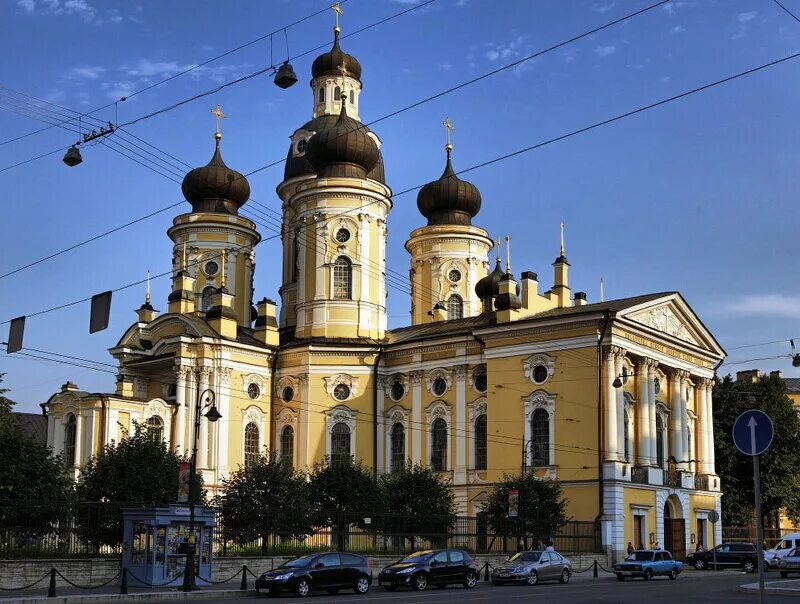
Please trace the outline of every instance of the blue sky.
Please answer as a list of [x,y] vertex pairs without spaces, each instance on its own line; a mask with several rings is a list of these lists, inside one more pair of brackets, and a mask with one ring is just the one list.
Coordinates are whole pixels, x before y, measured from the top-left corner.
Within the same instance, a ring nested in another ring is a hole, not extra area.
[[[475,221],[496,237],[511,234],[514,271],[534,270],[547,286],[558,249],[558,224],[565,221],[572,287],[597,301],[601,275],[607,298],[678,289],[736,361],[790,353],[788,344],[736,349],[745,345],[800,336],[800,288],[797,269],[797,182],[800,172],[796,109],[800,105],[799,60],[468,174],[483,194],[483,208]],[[675,2],[376,125],[383,147],[388,183],[396,192],[435,179],[443,169],[443,117],[453,120],[454,164],[461,169],[800,50],[800,26],[769,0],[688,0]],[[101,2],[97,0],[4,0],[0,6],[5,33],[0,42],[5,61],[1,84],[84,112],[326,7],[320,0],[264,1]],[[443,89],[651,4],[646,0],[438,0],[431,5],[342,41],[363,65],[361,117],[368,122]],[[2,173],[3,240],[0,273],[181,199],[179,186],[98,145],[83,150],[84,164],[69,170],[57,154]],[[263,75],[131,127],[130,131],[191,165],[205,165],[213,151],[211,107],[220,103],[225,111],[223,150],[226,163],[244,173],[285,156],[290,133],[311,117],[310,68],[315,53],[293,62],[301,83],[282,92]],[[169,211],[69,254],[0,280],[0,321],[122,285],[169,268],[171,244],[165,233],[174,213]],[[115,293],[109,330],[89,336],[87,303],[27,320],[26,346],[109,362],[107,351],[134,319],[144,295],[143,286]],[[119,122],[126,121],[270,64],[268,39],[119,104]],[[61,365],[1,356],[0,369],[21,410],[33,411],[69,377],[87,390],[113,390],[113,375]],[[403,246],[409,232],[423,223],[412,194],[398,197],[390,217],[389,268],[406,274],[409,260]],[[53,129],[0,147],[0,168],[74,142],[74,133]],[[415,4],[413,0],[348,0],[342,20],[343,35]],[[325,14],[287,30],[292,55],[331,41],[332,16]],[[279,247],[274,239],[257,248],[256,295],[277,298]],[[250,177],[253,198],[276,209],[280,165]],[[37,129],[41,124],[16,114],[0,101],[0,141]],[[388,300],[391,326],[408,323],[409,298],[395,287]],[[723,367],[723,371],[754,366],[799,375],[785,357]],[[163,311],[171,283],[165,278],[153,281],[154,305]],[[285,40],[275,36],[274,62],[284,58]],[[783,1],[800,14],[800,0]],[[98,115],[115,121],[113,108]]]

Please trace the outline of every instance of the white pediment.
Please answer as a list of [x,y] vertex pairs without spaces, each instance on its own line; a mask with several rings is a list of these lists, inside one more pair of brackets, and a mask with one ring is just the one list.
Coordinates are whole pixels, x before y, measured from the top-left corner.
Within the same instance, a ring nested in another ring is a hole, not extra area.
[[668,303],[653,308],[649,308],[641,311],[630,314],[627,318],[690,343],[697,345],[699,344],[698,339],[691,333],[695,329],[686,323],[684,319],[677,315],[672,305]]

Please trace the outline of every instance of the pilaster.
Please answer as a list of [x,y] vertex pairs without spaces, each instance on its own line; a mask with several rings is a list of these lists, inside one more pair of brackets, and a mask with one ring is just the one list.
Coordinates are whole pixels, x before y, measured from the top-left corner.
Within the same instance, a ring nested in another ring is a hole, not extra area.
[[454,484],[466,484],[467,474],[466,445],[467,434],[472,434],[472,430],[468,430],[466,408],[466,380],[468,364],[455,365],[456,387],[455,393],[456,395],[455,418],[456,430],[452,431],[455,442],[455,451],[456,461],[454,469]]
[[421,463],[422,457],[422,407],[422,387],[423,371],[419,370],[415,370],[410,373],[410,379],[412,386],[412,393],[411,450],[411,458],[414,463]]

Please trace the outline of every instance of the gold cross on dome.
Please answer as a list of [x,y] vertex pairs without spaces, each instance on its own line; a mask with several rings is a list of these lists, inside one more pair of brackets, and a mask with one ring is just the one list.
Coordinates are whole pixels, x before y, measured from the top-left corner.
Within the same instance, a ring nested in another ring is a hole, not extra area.
[[338,72],[339,71],[343,78],[348,76],[349,75],[350,75],[348,70],[347,70],[346,66],[343,61],[343,63],[337,67]]
[[339,16],[343,14],[343,10],[340,5],[340,3],[338,0],[332,4],[331,7],[335,14],[335,26],[338,31],[339,28]]
[[447,151],[452,149],[451,138],[451,133],[454,127],[452,123],[449,118],[445,118],[443,124],[446,130],[446,147]]
[[221,106],[217,105],[212,111],[212,113],[216,118],[216,130],[215,134],[218,136],[221,136],[221,121],[225,116],[222,111]]

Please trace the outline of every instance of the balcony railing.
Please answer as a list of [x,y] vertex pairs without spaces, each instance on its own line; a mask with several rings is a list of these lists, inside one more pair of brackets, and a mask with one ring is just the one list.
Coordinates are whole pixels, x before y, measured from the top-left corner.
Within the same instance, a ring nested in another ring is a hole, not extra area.
[[694,477],[694,488],[697,490],[709,490],[709,475],[702,475],[696,474]]
[[631,482],[642,484],[649,484],[648,475],[648,468],[643,466],[633,466],[631,469]]
[[682,471],[672,471],[668,470],[663,470],[663,480],[662,484],[669,487],[678,488],[682,487]]

